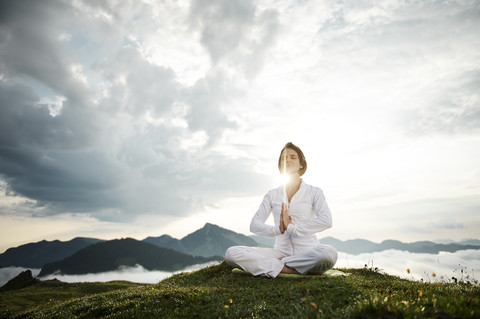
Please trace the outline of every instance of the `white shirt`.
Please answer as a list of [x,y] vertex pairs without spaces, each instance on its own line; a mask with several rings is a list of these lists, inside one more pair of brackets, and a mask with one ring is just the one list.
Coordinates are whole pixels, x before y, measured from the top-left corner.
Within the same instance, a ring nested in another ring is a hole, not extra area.
[[[282,203],[286,197],[283,185],[275,189],[270,190],[264,197],[262,203],[252,219],[250,226],[250,231],[256,235],[271,237],[276,236],[275,249],[280,251],[286,255],[292,255],[319,244],[315,234],[331,227],[332,223],[331,213],[325,199],[323,192],[320,188],[306,184],[302,180],[298,190],[287,204],[287,210],[293,221],[282,235],[279,228]],[[265,223],[271,212],[273,214],[275,226],[265,224]]]

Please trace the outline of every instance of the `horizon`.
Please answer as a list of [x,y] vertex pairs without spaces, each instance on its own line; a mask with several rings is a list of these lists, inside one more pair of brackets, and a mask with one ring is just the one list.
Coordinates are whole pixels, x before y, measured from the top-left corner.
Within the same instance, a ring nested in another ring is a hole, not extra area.
[[[208,222],[205,225],[192,232],[180,237],[175,237],[168,234],[148,235],[142,238],[137,238],[125,236],[110,238],[88,237],[78,236],[67,239],[49,239],[51,240],[44,239],[37,241],[33,242],[29,242],[23,243],[18,245],[5,248],[0,247],[0,254],[5,253],[7,249],[12,248],[16,248],[28,244],[33,244],[43,242],[43,241],[50,242],[58,241],[63,242],[67,242],[72,240],[76,238],[88,238],[104,240],[106,241],[123,239],[130,238],[140,241],[142,241],[150,237],[154,238],[163,236],[167,235],[175,239],[180,240],[193,233],[204,228],[208,224],[220,227],[220,228],[231,231],[231,230],[215,224]],[[396,239],[390,238],[386,238],[380,241],[375,241],[369,240],[365,238],[354,238],[340,239],[335,237],[329,236],[317,236],[318,240],[330,237],[339,240],[343,242],[348,241],[362,240],[366,240],[376,244],[381,244],[382,242],[390,240],[399,241],[406,244],[420,242],[422,241],[404,241]],[[460,244],[463,242],[471,240],[480,240],[480,238],[464,238],[457,241],[450,239],[442,239],[432,240],[428,241],[437,244]],[[262,237],[252,233],[248,234],[245,234],[234,232],[249,237]],[[268,238],[274,239],[274,237],[263,237]]]
[[334,0],[316,1],[189,0],[169,1],[103,2],[54,0],[50,2],[4,0],[0,5],[0,221],[0,249],[25,243],[74,237],[114,238],[123,237],[141,238],[148,234],[167,234],[180,239],[207,222],[248,235],[250,221],[267,191],[281,185],[277,164],[280,151],[288,141],[300,146],[309,164],[303,181],[322,189],[333,216],[333,227],[316,236],[342,239],[361,238],[376,242],[386,238],[403,241],[476,238],[480,224],[480,100],[477,87],[480,82],[479,1],[432,2],[370,1],[340,2]]
[[[436,272],[438,278],[449,279],[452,275],[457,276],[461,274],[467,278],[474,280],[474,270],[480,267],[480,250],[464,250],[451,253],[436,254],[416,253],[394,250],[354,255],[341,252],[334,268],[354,268],[375,267],[388,274],[411,280],[435,281],[429,275]],[[212,263],[193,265],[175,272],[157,270],[147,271],[142,266],[128,267],[122,266],[116,270],[99,273],[79,275],[69,275],[53,274],[39,278],[43,280],[56,279],[66,282],[104,282],[114,280],[126,280],[134,282],[155,283],[175,273],[187,271],[194,271]],[[19,267],[0,268],[0,286],[16,276],[21,272],[28,269],[32,270],[35,277],[39,274],[40,269]]]

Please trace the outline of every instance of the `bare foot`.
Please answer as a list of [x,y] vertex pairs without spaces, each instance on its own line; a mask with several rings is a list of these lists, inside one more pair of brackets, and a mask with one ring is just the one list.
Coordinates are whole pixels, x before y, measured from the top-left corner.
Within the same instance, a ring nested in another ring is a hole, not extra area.
[[298,271],[285,265],[284,266],[280,273],[293,274],[301,274]]

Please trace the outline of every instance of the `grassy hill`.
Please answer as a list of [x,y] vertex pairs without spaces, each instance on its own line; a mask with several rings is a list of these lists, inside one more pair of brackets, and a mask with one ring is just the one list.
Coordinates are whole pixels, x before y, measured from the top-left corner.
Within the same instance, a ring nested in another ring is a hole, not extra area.
[[[98,317],[113,318],[242,318],[248,317],[259,318],[411,318],[480,318],[480,288],[477,283],[424,283],[406,280],[369,269],[342,269],[352,275],[345,277],[316,277],[305,279],[291,279],[283,278],[271,279],[232,273],[231,268],[225,262],[190,273],[177,274],[154,285],[137,285],[97,294],[85,294],[81,297],[66,300],[47,295],[53,290],[43,290],[34,286],[5,293],[9,296],[22,293],[37,297],[37,303],[22,313],[7,312],[5,307],[10,307],[7,295],[0,293],[0,298],[3,318],[92,318]],[[109,284],[94,283],[97,288]]]

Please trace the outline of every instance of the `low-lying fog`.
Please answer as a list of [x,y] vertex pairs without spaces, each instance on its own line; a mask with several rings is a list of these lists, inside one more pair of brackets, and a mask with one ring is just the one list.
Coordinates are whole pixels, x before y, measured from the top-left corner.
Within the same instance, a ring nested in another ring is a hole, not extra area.
[[[409,279],[431,281],[451,281],[452,277],[470,281],[479,280],[479,275],[474,272],[480,270],[480,250],[463,250],[452,253],[444,252],[437,254],[421,254],[395,250],[355,255],[340,253],[335,268],[362,268],[366,265],[370,268],[377,268],[386,273]],[[44,280],[55,278],[65,282],[104,282],[116,280],[124,280],[141,283],[157,283],[175,273],[193,271],[214,264],[213,262],[195,265],[173,273],[164,271],[149,271],[138,265],[134,267],[122,267],[115,271],[95,274],[77,275],[63,275],[57,274],[38,278]],[[0,268],[0,286],[26,269],[19,267]],[[38,275],[41,269],[31,269],[34,277]]]

